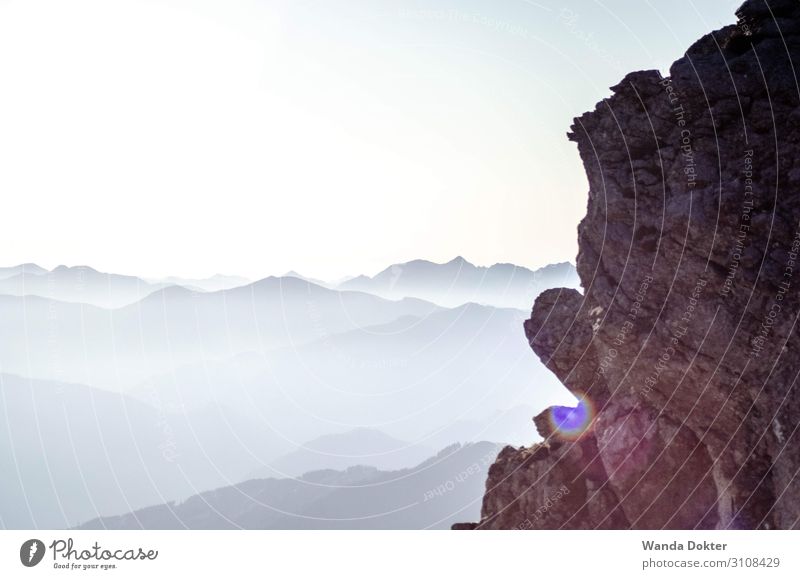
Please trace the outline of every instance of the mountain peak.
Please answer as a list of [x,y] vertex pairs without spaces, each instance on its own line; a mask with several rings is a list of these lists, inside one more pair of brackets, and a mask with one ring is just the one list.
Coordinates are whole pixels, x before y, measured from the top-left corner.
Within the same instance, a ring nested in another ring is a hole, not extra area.
[[462,267],[467,266],[472,266],[474,265],[463,257],[459,255],[454,258],[444,265],[457,265]]
[[79,271],[91,273],[100,273],[99,271],[89,266],[83,265],[69,266],[62,264],[52,270],[53,273],[67,272],[74,271]]
[[39,275],[47,273],[48,270],[32,262],[28,262],[8,267],[0,267],[0,272],[4,277],[8,277],[10,275],[22,274],[31,275]]
[[574,266],[567,264],[558,264],[535,271],[512,264],[495,264],[489,267],[475,265],[459,255],[444,264],[420,259],[401,264],[389,266],[374,277],[360,276],[338,285],[337,289],[355,290],[373,294],[392,300],[407,298],[415,298],[447,307],[455,307],[472,302],[490,305],[497,307],[528,310],[534,299],[541,291],[554,287],[580,287]]

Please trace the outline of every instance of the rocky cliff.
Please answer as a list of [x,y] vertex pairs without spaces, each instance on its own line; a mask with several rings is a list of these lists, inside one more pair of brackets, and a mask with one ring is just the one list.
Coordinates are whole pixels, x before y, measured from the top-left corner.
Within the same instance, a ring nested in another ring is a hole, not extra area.
[[800,303],[800,2],[796,0],[748,0],[737,12],[738,22],[699,39],[673,66],[665,79],[657,71],[631,72],[595,110],[576,119],[568,138],[576,142],[590,182],[587,213],[579,226],[578,270],[584,291],[550,290],[538,297],[524,329],[533,350],[581,401],[577,409],[551,408],[534,420],[545,441],[530,448],[504,448],[490,470],[480,522],[455,528],[589,529],[600,528],[800,528],[800,392],[800,340],[797,327]]

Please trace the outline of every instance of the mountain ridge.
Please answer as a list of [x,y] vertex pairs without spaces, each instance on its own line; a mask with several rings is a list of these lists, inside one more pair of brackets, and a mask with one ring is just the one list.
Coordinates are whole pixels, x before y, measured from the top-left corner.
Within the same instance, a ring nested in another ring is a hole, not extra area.
[[401,297],[416,297],[446,307],[455,307],[470,302],[517,309],[528,309],[538,293],[552,286],[580,287],[574,265],[568,262],[554,263],[535,270],[507,263],[499,263],[488,266],[476,266],[459,256],[445,263],[437,263],[420,259],[389,266],[373,276],[361,275],[340,283],[336,288],[364,291],[390,299]]
[[416,529],[428,528],[446,529],[457,519],[479,510],[479,504],[473,497],[483,487],[488,465],[501,446],[487,441],[464,445],[452,445],[414,467],[397,471],[382,471],[370,468],[353,467],[344,471],[314,471],[296,479],[251,479],[230,487],[224,487],[193,496],[179,503],[173,502],[156,505],[126,514],[91,520],[81,525],[77,529]]

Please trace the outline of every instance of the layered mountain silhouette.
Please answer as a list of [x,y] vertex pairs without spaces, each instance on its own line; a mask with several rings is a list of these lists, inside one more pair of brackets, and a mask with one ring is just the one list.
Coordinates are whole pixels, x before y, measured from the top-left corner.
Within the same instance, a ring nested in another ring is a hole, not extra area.
[[[304,441],[336,431],[361,426],[382,430],[400,439],[427,445],[426,439],[455,424],[472,424],[471,434],[460,428],[460,438],[438,439],[438,443],[481,439],[479,433],[488,428],[496,411],[510,409],[528,400],[526,392],[534,383],[541,389],[540,402],[569,403],[572,399],[541,364],[529,355],[525,342],[515,338],[525,317],[523,312],[469,304],[458,308],[437,310],[426,316],[404,316],[392,322],[329,335],[308,343],[243,354],[232,358],[189,364],[152,377],[128,392],[144,401],[155,399],[169,411],[191,410],[220,402],[255,420],[266,422],[292,440]],[[527,439],[537,436],[531,422],[526,421]]]
[[381,470],[397,470],[414,466],[434,454],[430,447],[399,440],[376,429],[366,428],[358,428],[352,430],[318,437],[272,462],[269,466],[258,469],[252,473],[252,478],[263,478],[271,476],[284,477],[298,477],[306,473],[317,470],[345,470],[349,468],[366,464]]
[[118,308],[137,302],[153,292],[166,287],[178,286],[195,291],[208,292],[230,289],[252,283],[247,278],[236,276],[216,275],[208,278],[194,279],[175,277],[168,277],[161,279],[148,279],[132,276],[101,272],[87,266],[76,266],[70,267],[62,265],[50,271],[31,262],[17,266],[0,268],[0,295],[35,296],[61,301],[86,304],[104,308]]
[[172,276],[168,277],[148,280],[151,283],[165,285],[175,285],[184,287],[192,290],[210,292],[231,289],[252,283],[250,279],[240,276],[236,276],[217,274],[207,278],[185,278]]
[[43,379],[83,383],[103,388],[118,390],[141,382],[151,375],[166,372],[185,364],[228,357],[241,353],[302,344],[332,334],[389,322],[405,315],[424,315],[440,309],[432,304],[416,300],[390,301],[365,293],[333,291],[295,278],[268,278],[247,286],[218,292],[200,293],[176,286],[158,290],[135,304],[112,310],[36,297],[0,296],[0,314],[6,328],[0,339],[0,363],[6,372]]
[[[338,282],[328,282],[289,271],[279,279],[295,278],[324,288],[365,292],[392,300],[413,297],[447,307],[455,307],[469,302],[528,310],[536,296],[544,290],[553,287],[579,288],[579,284],[574,265],[567,263],[554,264],[533,270],[511,264],[496,264],[489,267],[475,266],[460,256],[444,264],[421,260],[392,265],[373,277],[361,275]],[[138,301],[159,289],[176,286],[197,292],[216,292],[245,286],[251,283],[246,277],[218,274],[208,278],[185,278],[173,276],[155,279],[100,272],[88,266],[59,266],[50,271],[31,262],[15,266],[0,268],[0,295],[37,296],[61,301],[81,303],[107,308],[118,308]]]
[[487,469],[502,446],[494,443],[483,442],[474,444],[452,446],[414,468],[388,472],[369,467],[352,467],[343,471],[326,470],[309,473],[297,479],[256,479],[193,496],[182,502],[172,502],[154,506],[123,515],[96,519],[81,525],[79,529],[445,529],[460,517],[480,513],[480,501],[475,499],[482,493]]
[[[461,442],[469,449],[486,440],[523,445],[539,438],[529,418],[542,407],[574,401],[518,338],[529,306],[499,307],[538,289],[537,283],[561,284],[572,268],[567,263],[537,272],[503,265],[478,269],[461,259],[443,265],[419,261],[401,266],[400,283],[381,288],[383,274],[370,279],[368,291],[346,288],[355,282],[319,283],[294,273],[238,285],[243,279],[228,275],[202,280],[175,278],[151,280],[100,272],[89,267],[58,267],[50,271],[31,263],[0,269],[0,414],[7,424],[0,437],[0,528],[65,528],[90,520],[177,501],[218,488],[226,500],[244,480],[262,496],[274,496],[277,518],[246,502],[229,505],[242,511],[222,526],[396,528],[443,527],[478,513],[444,513],[445,508],[472,505],[482,491],[484,471],[439,504],[443,511],[420,506],[410,499],[438,480],[446,479],[472,451],[467,450],[426,462],[437,450]],[[207,513],[191,511],[179,523],[219,524]],[[534,382],[538,399],[528,398]]]
[[289,451],[290,446],[268,429],[222,406],[210,407],[183,414],[165,412],[126,396],[80,385],[39,381],[3,374],[0,378],[0,416],[5,424],[0,433],[0,521],[5,528],[65,528],[99,515],[121,512],[172,499],[241,480],[259,465],[268,463]]
[[25,296],[36,296],[61,301],[87,304],[107,308],[117,308],[140,300],[153,292],[167,286],[162,283],[156,284],[147,282],[140,278],[116,274],[103,273],[87,266],[77,266],[73,267],[59,266],[49,272],[33,264],[26,264],[12,268],[5,268],[0,275],[0,295]]
[[33,263],[27,263],[9,267],[0,267],[0,279],[6,279],[10,277],[23,274],[30,275],[39,275],[47,273],[47,270]]
[[536,296],[544,290],[553,287],[576,288],[580,286],[574,265],[567,263],[552,264],[534,271],[526,268],[510,264],[496,264],[489,267],[475,266],[460,256],[444,264],[439,264],[424,260],[416,260],[406,263],[392,265],[373,277],[359,276],[341,283],[339,289],[364,291],[390,299],[399,299],[405,297],[415,297],[448,307],[455,307],[469,302],[528,310]]

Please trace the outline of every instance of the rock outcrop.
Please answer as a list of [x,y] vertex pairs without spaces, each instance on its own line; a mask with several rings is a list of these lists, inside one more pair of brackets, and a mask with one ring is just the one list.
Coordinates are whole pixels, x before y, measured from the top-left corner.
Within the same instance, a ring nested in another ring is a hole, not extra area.
[[576,142],[590,182],[587,214],[579,226],[578,270],[584,291],[550,290],[538,297],[524,329],[532,348],[582,403],[575,409],[551,408],[534,420],[545,441],[530,448],[505,448],[490,469],[480,522],[456,528],[500,529],[691,528],[800,528],[800,385],[800,338],[797,331],[800,312],[800,2],[796,0],[748,0],[737,12],[738,22],[701,38],[671,67],[669,78],[652,71],[630,73],[596,109],[576,119],[568,138]]

